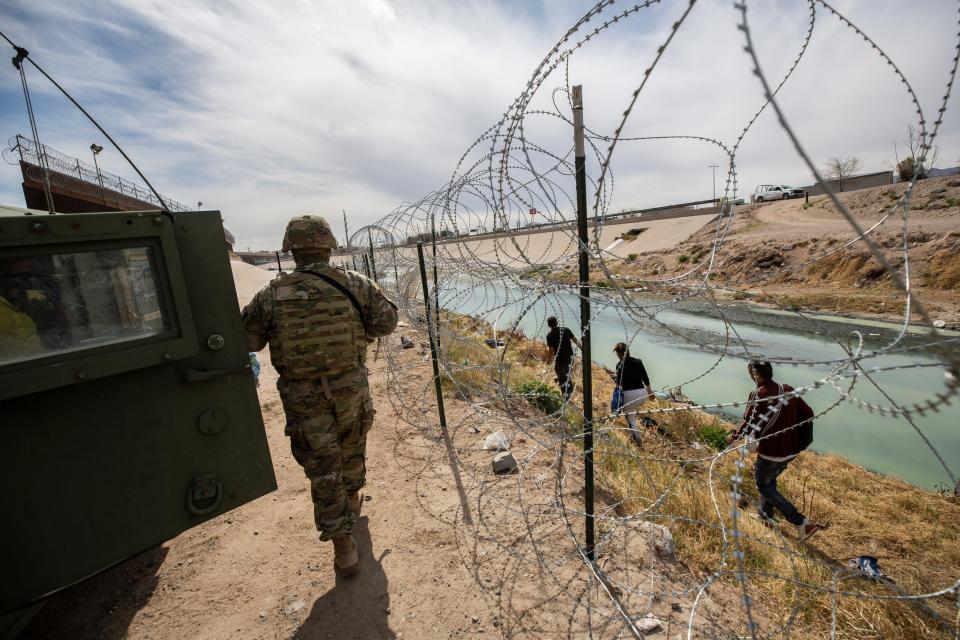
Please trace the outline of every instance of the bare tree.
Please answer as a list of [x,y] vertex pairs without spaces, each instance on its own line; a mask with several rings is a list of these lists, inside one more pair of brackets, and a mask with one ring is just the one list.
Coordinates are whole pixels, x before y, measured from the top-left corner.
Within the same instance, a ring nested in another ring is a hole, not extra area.
[[906,157],[900,160],[897,142],[894,142],[894,147],[896,166],[901,181],[909,181],[915,178],[919,180],[927,178],[929,170],[936,166],[939,151],[937,146],[928,144],[926,137],[922,134],[912,125],[907,126],[907,139],[900,142],[905,145],[909,153]]
[[823,168],[823,172],[826,178],[830,180],[834,180],[839,183],[840,191],[844,191],[844,180],[849,178],[862,168],[862,162],[857,156],[848,156],[845,160],[838,157],[832,157],[826,161]]

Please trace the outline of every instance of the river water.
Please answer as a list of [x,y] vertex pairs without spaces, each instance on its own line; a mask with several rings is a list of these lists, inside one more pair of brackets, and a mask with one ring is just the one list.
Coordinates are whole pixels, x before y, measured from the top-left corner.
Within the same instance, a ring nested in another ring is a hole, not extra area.
[[[721,357],[729,327],[703,304],[688,304],[662,308],[663,300],[637,298],[637,303],[657,308],[656,322],[624,312],[617,298],[594,298],[592,330],[593,361],[613,369],[617,360],[611,349],[618,340],[628,342],[632,355],[642,358],[655,389],[682,385],[683,392],[698,403],[707,404],[744,400],[755,386],[747,374],[744,358]],[[851,330],[862,330],[867,354],[889,343],[893,332],[874,323],[859,324],[846,319],[806,321],[793,314],[773,315],[738,305],[724,308],[724,316],[736,318],[731,324],[739,337],[728,344],[731,354],[760,353],[767,359],[791,359],[790,363],[774,364],[774,379],[795,386],[807,385],[827,375],[836,364],[818,364],[822,361],[847,359],[843,344],[847,344]],[[953,487],[947,472],[907,420],[871,413],[846,400],[815,421],[813,450],[839,454],[864,467],[885,474],[898,476],[913,484],[929,489]],[[502,330],[517,325],[527,336],[545,336],[547,316],[554,315],[577,335],[579,324],[579,298],[571,293],[493,283],[477,283],[464,276],[441,282],[441,307],[486,319]],[[920,364],[929,365],[872,374],[873,380],[902,407],[924,402],[944,389],[944,370],[931,350],[918,348],[876,356],[863,363],[865,368]],[[913,420],[955,475],[960,471],[960,409],[949,407]],[[838,401],[840,394],[830,386],[808,392],[804,398],[819,413]],[[889,406],[889,402],[872,383],[861,377],[851,393],[861,400]],[[925,339],[911,338],[906,344],[917,346]]]

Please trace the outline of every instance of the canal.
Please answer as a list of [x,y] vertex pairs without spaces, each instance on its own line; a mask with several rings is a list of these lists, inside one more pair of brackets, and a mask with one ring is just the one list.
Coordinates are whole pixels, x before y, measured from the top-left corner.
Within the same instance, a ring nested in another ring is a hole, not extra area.
[[[902,407],[924,402],[944,390],[945,372],[935,352],[923,346],[930,338],[909,336],[893,349],[884,349],[896,334],[895,327],[821,316],[807,321],[794,314],[774,314],[738,305],[723,308],[727,323],[708,305],[698,301],[671,305],[650,297],[631,297],[632,304],[645,307],[654,319],[637,312],[628,313],[618,296],[593,298],[592,344],[594,361],[611,369],[617,363],[612,346],[620,340],[629,343],[632,356],[642,357],[655,389],[682,386],[682,391],[700,405],[745,400],[754,385],[746,373],[745,353],[784,363],[774,364],[774,379],[798,387],[826,377],[849,357],[844,347],[856,349],[852,331],[860,331],[863,337],[864,368],[905,367],[870,375],[876,385],[861,376],[851,394],[862,401],[890,406],[879,387]],[[845,399],[815,422],[813,450],[839,454],[863,467],[930,489],[953,488],[948,474],[916,430],[904,419],[870,412]],[[546,318],[552,315],[579,335],[579,297],[559,288],[543,287],[535,283],[503,284],[461,276],[440,282],[441,307],[482,318],[501,330],[517,327],[530,337],[546,336]],[[960,470],[960,410],[949,405],[938,412],[914,417],[914,422],[955,474]],[[807,392],[805,399],[819,413],[842,398],[835,388],[827,386]],[[849,380],[840,383],[846,391]]]

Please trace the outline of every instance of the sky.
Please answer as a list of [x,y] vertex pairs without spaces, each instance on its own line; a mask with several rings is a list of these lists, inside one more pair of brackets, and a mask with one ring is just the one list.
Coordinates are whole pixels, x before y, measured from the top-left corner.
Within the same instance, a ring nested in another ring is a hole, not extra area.
[[[471,145],[506,113],[551,50],[594,5],[575,1],[288,0],[284,2],[173,0],[11,0],[0,5],[0,29],[58,81],[108,130],[161,193],[185,204],[220,210],[240,249],[276,249],[288,218],[303,213],[326,215],[341,238],[345,210],[352,231],[445,186],[458,167],[480,162],[492,144]],[[904,85],[874,50],[819,4],[809,47],[777,98],[787,121],[818,168],[831,156],[860,158],[864,172],[887,170],[894,166],[894,145],[919,118]],[[693,6],[640,93],[622,131],[626,137],[701,136],[732,145],[763,103],[763,89],[752,68],[733,2],[701,0]],[[571,117],[563,91],[568,83],[584,85],[584,123],[594,133],[610,136],[688,2],[662,0],[622,18],[587,41],[536,86],[523,121],[523,140],[545,151],[533,154],[537,169],[549,168],[549,157],[569,157],[573,142],[569,123],[543,110]],[[833,6],[871,37],[906,76],[929,123],[935,121],[957,47],[958,3],[954,0],[837,0]],[[620,142],[610,160],[613,182],[608,203],[611,212],[711,198],[715,163],[717,194],[723,193],[730,160],[717,146],[701,140],[671,139]],[[107,147],[98,158],[102,169],[134,180],[135,173],[92,125],[32,68],[26,70],[42,143],[88,162],[92,141]],[[738,196],[748,196],[758,183],[811,184],[814,179],[769,107],[744,135],[735,160]],[[762,71],[777,85],[797,56],[809,25],[809,4],[797,0],[749,1],[747,17]],[[0,136],[30,133],[19,76],[9,64],[0,71]],[[941,168],[960,164],[960,99],[952,95],[937,140]],[[0,203],[23,206],[19,168],[0,163]],[[611,17],[635,5],[614,3],[565,41],[563,51]],[[572,194],[572,176],[551,174],[552,183]],[[484,202],[464,197],[464,206],[483,211]],[[600,163],[591,156],[587,171],[596,178]],[[531,196],[540,209],[549,209],[548,198]],[[531,177],[521,168],[510,171],[520,181]],[[562,196],[559,215],[572,215]]]

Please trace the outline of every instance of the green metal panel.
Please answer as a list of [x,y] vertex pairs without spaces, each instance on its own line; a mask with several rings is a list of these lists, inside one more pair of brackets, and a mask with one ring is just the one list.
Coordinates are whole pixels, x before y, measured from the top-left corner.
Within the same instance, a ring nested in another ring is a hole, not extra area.
[[117,342],[4,365],[0,371],[0,400],[83,380],[90,380],[185,357],[197,353],[197,343],[191,310],[172,219],[157,212],[52,215],[0,219],[0,259],[17,256],[102,251],[124,247],[146,246],[152,248],[163,289],[167,292],[165,303],[172,325],[164,335],[139,340],[134,344]]
[[[5,489],[0,497],[0,576],[0,614],[6,613],[100,571],[200,523],[274,490],[276,485],[258,401],[241,332],[238,307],[219,211],[185,214],[156,223],[157,212],[11,217],[0,209],[0,253],[76,247],[91,242],[103,247],[142,246],[145,237],[161,249],[165,303],[176,313],[174,334],[55,356],[41,363],[0,366],[0,386],[12,385],[19,391],[0,401],[0,482]],[[32,243],[30,226],[38,221],[50,226],[43,242]],[[80,366],[93,373],[81,381],[72,373]],[[67,368],[71,375],[56,377],[56,371]]]

